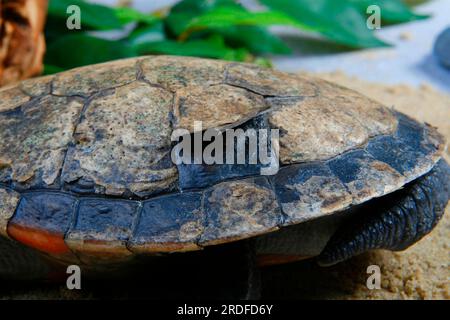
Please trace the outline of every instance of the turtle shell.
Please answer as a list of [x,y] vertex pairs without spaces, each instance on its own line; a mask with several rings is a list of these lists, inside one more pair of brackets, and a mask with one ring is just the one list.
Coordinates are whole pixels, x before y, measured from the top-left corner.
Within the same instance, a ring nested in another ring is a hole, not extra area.
[[[103,261],[122,261],[138,254],[197,250],[207,246],[256,236],[337,212],[392,192],[430,171],[440,158],[444,149],[444,140],[433,127],[420,123],[353,91],[319,79],[284,73],[247,64],[183,57],[152,56],[123,60],[80,68],[54,75],[26,81],[0,90],[0,234],[62,259],[87,263]],[[247,128],[280,130],[279,149],[280,170],[273,176],[260,175],[261,165],[245,163],[240,165],[212,164],[175,165],[170,156],[173,145],[171,136],[175,129],[185,129],[192,135],[197,131],[193,121],[202,121],[203,129]]]

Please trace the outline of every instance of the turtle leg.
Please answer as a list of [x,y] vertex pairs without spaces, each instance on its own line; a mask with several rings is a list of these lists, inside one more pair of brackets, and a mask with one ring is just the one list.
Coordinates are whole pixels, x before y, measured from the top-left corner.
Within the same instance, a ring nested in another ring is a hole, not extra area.
[[351,257],[373,249],[384,249],[398,251],[405,249],[418,241],[432,230],[443,215],[450,196],[450,166],[442,159],[428,174],[412,182],[403,189],[390,195],[371,201],[341,226],[331,238],[318,258],[318,263],[323,266],[332,265],[345,260]]
[[46,263],[42,257],[34,251],[11,240],[0,236],[0,279],[7,280],[45,280],[49,277],[51,270],[50,266]]

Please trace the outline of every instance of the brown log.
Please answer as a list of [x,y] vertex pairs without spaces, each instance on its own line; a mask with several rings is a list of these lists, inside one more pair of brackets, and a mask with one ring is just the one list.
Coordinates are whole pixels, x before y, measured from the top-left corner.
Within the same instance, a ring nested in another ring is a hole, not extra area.
[[43,59],[45,51],[45,40],[43,32],[45,24],[47,10],[48,0],[0,0],[0,86],[37,75],[41,73],[43,68]]

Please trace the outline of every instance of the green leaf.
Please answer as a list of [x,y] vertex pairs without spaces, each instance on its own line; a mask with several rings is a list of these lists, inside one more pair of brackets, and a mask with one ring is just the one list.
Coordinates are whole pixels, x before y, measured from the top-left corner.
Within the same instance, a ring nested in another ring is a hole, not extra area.
[[136,51],[132,48],[119,41],[111,41],[97,38],[84,34],[74,34],[62,37],[49,44],[45,58],[45,64],[66,69],[108,61],[122,58],[131,57],[137,55]]
[[381,20],[392,23],[399,23],[411,21],[428,18],[430,16],[424,15],[420,15],[415,13],[406,5],[400,0],[347,0],[358,6],[363,14],[367,14],[367,8],[372,5],[378,5],[381,9]]
[[186,30],[188,24],[196,17],[214,9],[218,7],[225,6],[237,8],[242,8],[242,6],[238,4],[233,0],[182,0],[172,7],[169,14],[166,18],[165,22],[170,32],[177,38],[182,32]]
[[[271,53],[280,54],[291,53],[290,49],[285,45],[281,39],[271,33],[265,27],[249,26],[229,26],[225,28],[211,28],[201,34],[197,33],[195,37],[201,37],[212,34],[219,34],[224,37],[226,44],[234,48],[240,48],[244,47],[254,54],[264,54]],[[166,26],[169,31],[169,36],[171,35],[176,39],[186,29],[188,24],[195,18],[213,10],[218,7],[226,7],[238,10],[244,10],[242,6],[231,0],[214,0],[210,1],[202,0],[184,0],[173,6],[165,22]]]
[[188,23],[183,33],[189,32],[189,30],[196,30],[210,28],[224,28],[239,25],[259,26],[282,25],[294,26],[298,28],[302,28],[305,26],[283,13],[270,11],[262,12],[251,12],[235,6],[222,6],[213,9],[195,18]]
[[141,45],[138,51],[141,54],[162,54],[186,56],[194,56],[230,60],[245,61],[248,55],[248,51],[241,49],[232,49],[226,46],[222,37],[217,35],[206,39],[196,40],[192,40],[184,42],[180,42],[171,40],[160,41],[152,43],[148,43]]
[[98,30],[120,29],[123,26],[114,9],[103,5],[93,4],[80,0],[50,0],[48,8],[48,12],[49,16],[57,17],[67,19],[69,16],[66,9],[71,5],[75,5],[79,6],[81,13],[81,23],[82,29],[86,28],[92,28]]
[[146,14],[131,8],[127,7],[118,7],[113,9],[117,17],[122,24],[126,24],[132,22],[137,22],[151,25],[155,23],[161,19],[155,16],[156,15]]
[[215,29],[211,32],[220,33],[225,39],[227,44],[233,47],[246,47],[251,52],[257,54],[287,54],[291,53],[291,49],[277,36],[269,32],[266,28],[249,26],[231,26],[231,27],[219,29]]
[[366,16],[362,14],[360,8],[354,3],[344,0],[340,1],[330,0],[259,0],[272,10],[284,12],[300,22],[319,32],[329,39],[348,46],[360,48],[363,47],[375,47],[386,46],[387,44],[375,37],[373,31],[368,29],[366,23]]

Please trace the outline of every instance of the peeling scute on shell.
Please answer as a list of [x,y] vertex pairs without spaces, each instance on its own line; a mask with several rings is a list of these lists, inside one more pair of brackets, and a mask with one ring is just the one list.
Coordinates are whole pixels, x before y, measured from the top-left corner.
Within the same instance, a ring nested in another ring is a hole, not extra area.
[[0,181],[5,182],[13,181],[22,184],[48,186],[56,183],[63,164],[65,154],[69,144],[72,140],[72,134],[78,121],[83,104],[79,100],[60,97],[46,96],[37,103],[32,103],[22,107],[9,114],[0,114],[0,158]]
[[8,224],[10,220],[13,216],[18,205],[20,198],[19,193],[6,189],[0,187],[0,236],[8,237],[7,228]]
[[64,96],[72,96],[74,95],[89,96],[96,92],[124,85],[128,84],[136,80],[137,70],[137,60],[134,58],[130,59],[120,60],[117,61],[82,67],[63,72],[56,75],[53,82],[53,94]]
[[152,87],[144,83],[137,82],[115,89],[114,93],[96,98],[91,101],[75,133],[76,145],[70,148],[62,176],[63,181],[67,184],[76,183],[80,178],[95,182],[95,192],[113,195],[125,195],[129,193],[141,196],[145,196],[170,189],[177,179],[177,173],[176,168],[170,159],[171,135],[170,113],[172,109],[173,96],[163,89]]
[[286,96],[296,96],[300,97],[313,96],[317,95],[317,87],[309,78],[297,75],[282,72],[267,68],[262,68],[258,66],[249,64],[240,64],[236,63],[228,66],[226,70],[226,77],[225,81],[227,84],[246,89],[264,96],[277,96],[281,97]]
[[210,128],[217,128],[225,126],[235,126],[254,117],[259,113],[269,108],[262,97],[242,89],[233,87],[226,85],[211,86],[187,87],[177,91],[175,105],[175,127],[189,130],[190,132],[194,132],[194,121],[201,121],[203,130]]

